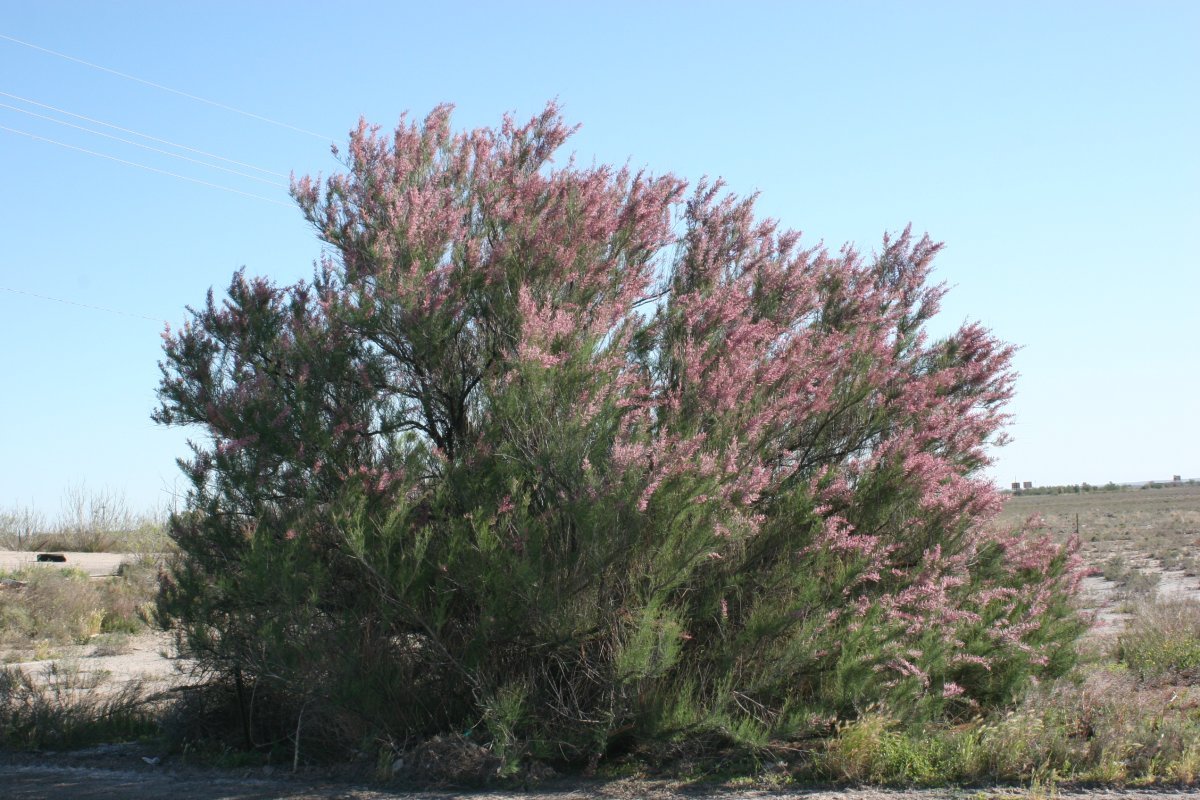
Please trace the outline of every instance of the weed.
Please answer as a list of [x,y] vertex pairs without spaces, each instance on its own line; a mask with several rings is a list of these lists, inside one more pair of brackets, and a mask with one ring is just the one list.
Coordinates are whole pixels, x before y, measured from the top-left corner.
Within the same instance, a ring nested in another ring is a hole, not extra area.
[[1163,776],[1175,783],[1194,784],[1200,776],[1200,741],[1194,741],[1182,751],[1179,757],[1173,764],[1169,765]]
[[524,715],[529,690],[525,686],[509,684],[497,692],[484,705],[484,721],[491,737],[491,749],[501,761],[497,774],[501,777],[507,777],[519,772],[522,757],[524,753],[520,738],[517,733]]
[[1028,792],[1028,800],[1057,800],[1058,793],[1056,777],[1053,772],[1046,778],[1037,775],[1031,781]]
[[1158,586],[1161,581],[1161,573],[1138,569],[1134,569],[1126,576],[1124,589],[1127,596],[1134,600],[1142,600],[1152,598],[1157,594]]
[[895,720],[880,712],[870,712],[852,722],[841,725],[835,736],[828,744],[822,760],[824,769],[829,776],[849,781],[894,784],[920,784],[936,782],[944,778],[946,754],[943,740],[936,737],[914,736],[900,728]]
[[[146,628],[153,615],[153,599],[157,590],[148,566],[134,566],[113,578],[96,581],[80,570],[31,567],[16,573],[22,584],[20,588],[5,590],[0,596],[0,643],[9,645],[34,644],[35,649],[48,651],[52,645],[83,644],[99,633],[136,633]],[[38,653],[38,659],[48,657],[48,653]]]
[[1118,640],[1116,656],[1143,682],[1158,682],[1169,681],[1189,683],[1200,679],[1200,602],[1189,598],[1159,599],[1143,603],[1137,610],[1135,620]]
[[58,653],[52,649],[49,640],[41,639],[34,643],[33,658],[34,661],[45,661],[55,659],[59,657]]
[[132,651],[132,642],[130,634],[126,632],[110,632],[100,634],[91,641],[94,647],[92,655],[98,657],[105,657],[123,655]]
[[0,745],[25,749],[78,747],[103,742],[123,741],[154,733],[157,727],[155,710],[145,695],[140,684],[132,683],[111,692],[94,692],[96,677],[84,675],[77,667],[55,665],[46,671],[45,679],[39,681],[18,667],[0,667]]

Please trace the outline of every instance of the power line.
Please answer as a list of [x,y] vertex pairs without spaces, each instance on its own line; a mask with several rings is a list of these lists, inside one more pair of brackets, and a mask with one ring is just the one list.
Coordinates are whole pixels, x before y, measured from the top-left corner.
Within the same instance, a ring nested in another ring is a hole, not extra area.
[[152,87],[267,123],[330,142],[333,138],[257,114],[160,84],[59,52],[17,39],[1,33],[0,38],[31,49],[45,53]]
[[149,166],[61,142],[38,135],[0,125],[0,129],[9,132],[102,158],[164,175],[256,199],[290,208],[292,204],[233,188]]
[[88,122],[106,127],[200,155],[279,177],[284,178],[290,177],[285,174],[214,154],[208,152],[109,123],[6,92],[0,91],[0,96],[5,97]]
[[24,295],[74,306],[134,318],[138,318],[162,324],[166,321],[143,315],[74,301],[2,286],[0,289],[11,293]]
[[0,103],[0,108],[5,108],[64,126],[72,128],[161,154],[243,177],[279,188],[288,188],[285,184],[265,178],[207,162],[116,136],[91,129],[4,103]]

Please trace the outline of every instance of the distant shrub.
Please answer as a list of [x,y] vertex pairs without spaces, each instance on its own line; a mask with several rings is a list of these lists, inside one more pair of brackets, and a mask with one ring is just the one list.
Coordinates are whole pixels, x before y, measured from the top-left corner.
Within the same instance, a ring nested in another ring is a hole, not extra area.
[[122,552],[152,553],[164,552],[173,546],[165,531],[165,520],[150,514],[133,514],[122,494],[108,490],[92,491],[79,485],[66,488],[58,518],[50,523],[43,514],[33,509],[16,507],[0,511],[0,548],[30,551]]
[[1124,556],[1118,553],[1107,558],[1103,563],[1102,572],[1104,579],[1114,583],[1124,581],[1132,569],[1129,565]]
[[43,515],[35,509],[28,507],[14,507],[0,510],[0,549],[25,550],[38,535],[45,531],[46,525]]
[[1124,593],[1131,600],[1143,600],[1152,599],[1157,595],[1162,576],[1160,572],[1150,570],[1132,569],[1124,577]]
[[32,568],[18,575],[26,586],[15,590],[6,590],[0,597],[0,608],[12,609],[5,614],[11,620],[18,618],[24,620],[25,624],[4,631],[5,637],[12,641],[44,639],[59,643],[81,643],[100,631],[103,612],[99,593],[87,574],[74,569]]
[[1125,491],[1127,487],[1110,482],[1102,486],[1087,484],[1076,484],[1041,486],[1012,490],[1011,494],[1018,496],[1025,495],[1037,496],[1044,495],[1077,494],[1101,491],[1108,492]]
[[92,643],[93,647],[92,656],[103,657],[122,655],[132,652],[133,646],[129,631],[115,631],[103,633],[93,639]]

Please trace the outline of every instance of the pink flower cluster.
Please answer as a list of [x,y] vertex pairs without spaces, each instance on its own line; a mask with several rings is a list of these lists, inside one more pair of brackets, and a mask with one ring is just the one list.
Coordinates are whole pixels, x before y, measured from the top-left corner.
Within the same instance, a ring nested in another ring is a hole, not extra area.
[[[263,431],[292,443],[296,461],[315,460],[307,471],[258,464],[264,482],[288,483],[278,494],[300,494],[308,481],[359,480],[373,497],[419,497],[425,481],[502,454],[545,478],[544,484],[502,490],[488,505],[501,518],[515,511],[513,492],[529,498],[530,514],[549,513],[557,504],[627,498],[630,513],[649,514],[679,496],[714,534],[696,558],[716,570],[768,524],[773,501],[800,493],[812,500],[811,518],[794,521],[796,552],[847,578],[826,624],[878,625],[902,638],[876,666],[899,680],[913,678],[954,698],[962,687],[934,680],[905,641],[934,641],[954,652],[964,631],[995,617],[986,634],[996,647],[1042,661],[1047,654],[1031,643],[1058,586],[1018,577],[1045,570],[1065,553],[1046,538],[991,529],[1000,496],[979,474],[1002,434],[1013,386],[1012,350],[977,324],[966,324],[941,341],[928,341],[922,326],[937,310],[945,288],[928,282],[940,245],[907,229],[872,254],[802,246],[800,234],[754,216],[754,198],[733,198],[719,182],[702,181],[690,192],[677,177],[551,160],[572,132],[552,105],[523,125],[508,117],[499,128],[452,133],[449,106],[438,106],[421,124],[404,118],[391,135],[363,122],[352,132],[343,175],[293,179],[292,194],[337,258],[323,259],[315,284],[286,291],[241,276],[223,307],[210,302],[204,326],[165,334],[169,353],[267,336],[290,360],[279,364],[248,345],[221,362],[222,375],[188,374],[166,388],[182,398],[191,384],[206,388],[179,402],[202,410],[222,457],[238,454]],[[573,463],[548,465],[541,456],[552,438],[581,441]],[[1005,555],[1001,578],[975,581],[974,562],[997,548]],[[989,659],[958,652],[951,664],[989,668]],[[423,458],[421,470],[396,467],[398,450]],[[873,502],[895,510],[884,518],[873,514]],[[721,600],[722,620],[737,611]],[[271,404],[277,394],[304,399]]]

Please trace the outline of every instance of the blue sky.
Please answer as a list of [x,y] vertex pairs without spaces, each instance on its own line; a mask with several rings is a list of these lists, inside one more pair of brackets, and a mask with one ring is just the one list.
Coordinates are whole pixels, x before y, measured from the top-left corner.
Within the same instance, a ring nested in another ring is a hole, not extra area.
[[[159,508],[170,499],[187,434],[151,424],[163,322],[178,324],[211,286],[220,291],[238,267],[286,282],[308,277],[320,246],[286,196],[284,176],[337,169],[329,151],[362,116],[387,127],[406,109],[420,116],[441,101],[456,103],[456,126],[495,125],[506,110],[526,117],[557,96],[568,119],[584,126],[569,146],[585,161],[628,163],[689,178],[721,175],[737,193],[761,192],[759,211],[835,248],[850,240],[869,252],[884,232],[911,224],[947,244],[935,275],[952,286],[935,333],[976,318],[1021,349],[1011,445],[996,452],[996,481],[1103,482],[1200,475],[1199,272],[1193,238],[1200,228],[1200,4],[1151,2],[457,3],[77,3],[1,1],[0,71],[0,205],[0,508],[31,505],[53,512],[70,484],[122,492],[136,508]],[[217,161],[237,175],[86,133],[24,112],[40,114],[212,163],[214,159],[72,117],[69,112],[239,162]],[[293,126],[282,127],[16,43],[11,38]],[[102,155],[174,173],[173,177],[105,159]],[[12,130],[92,151],[71,150]]]

